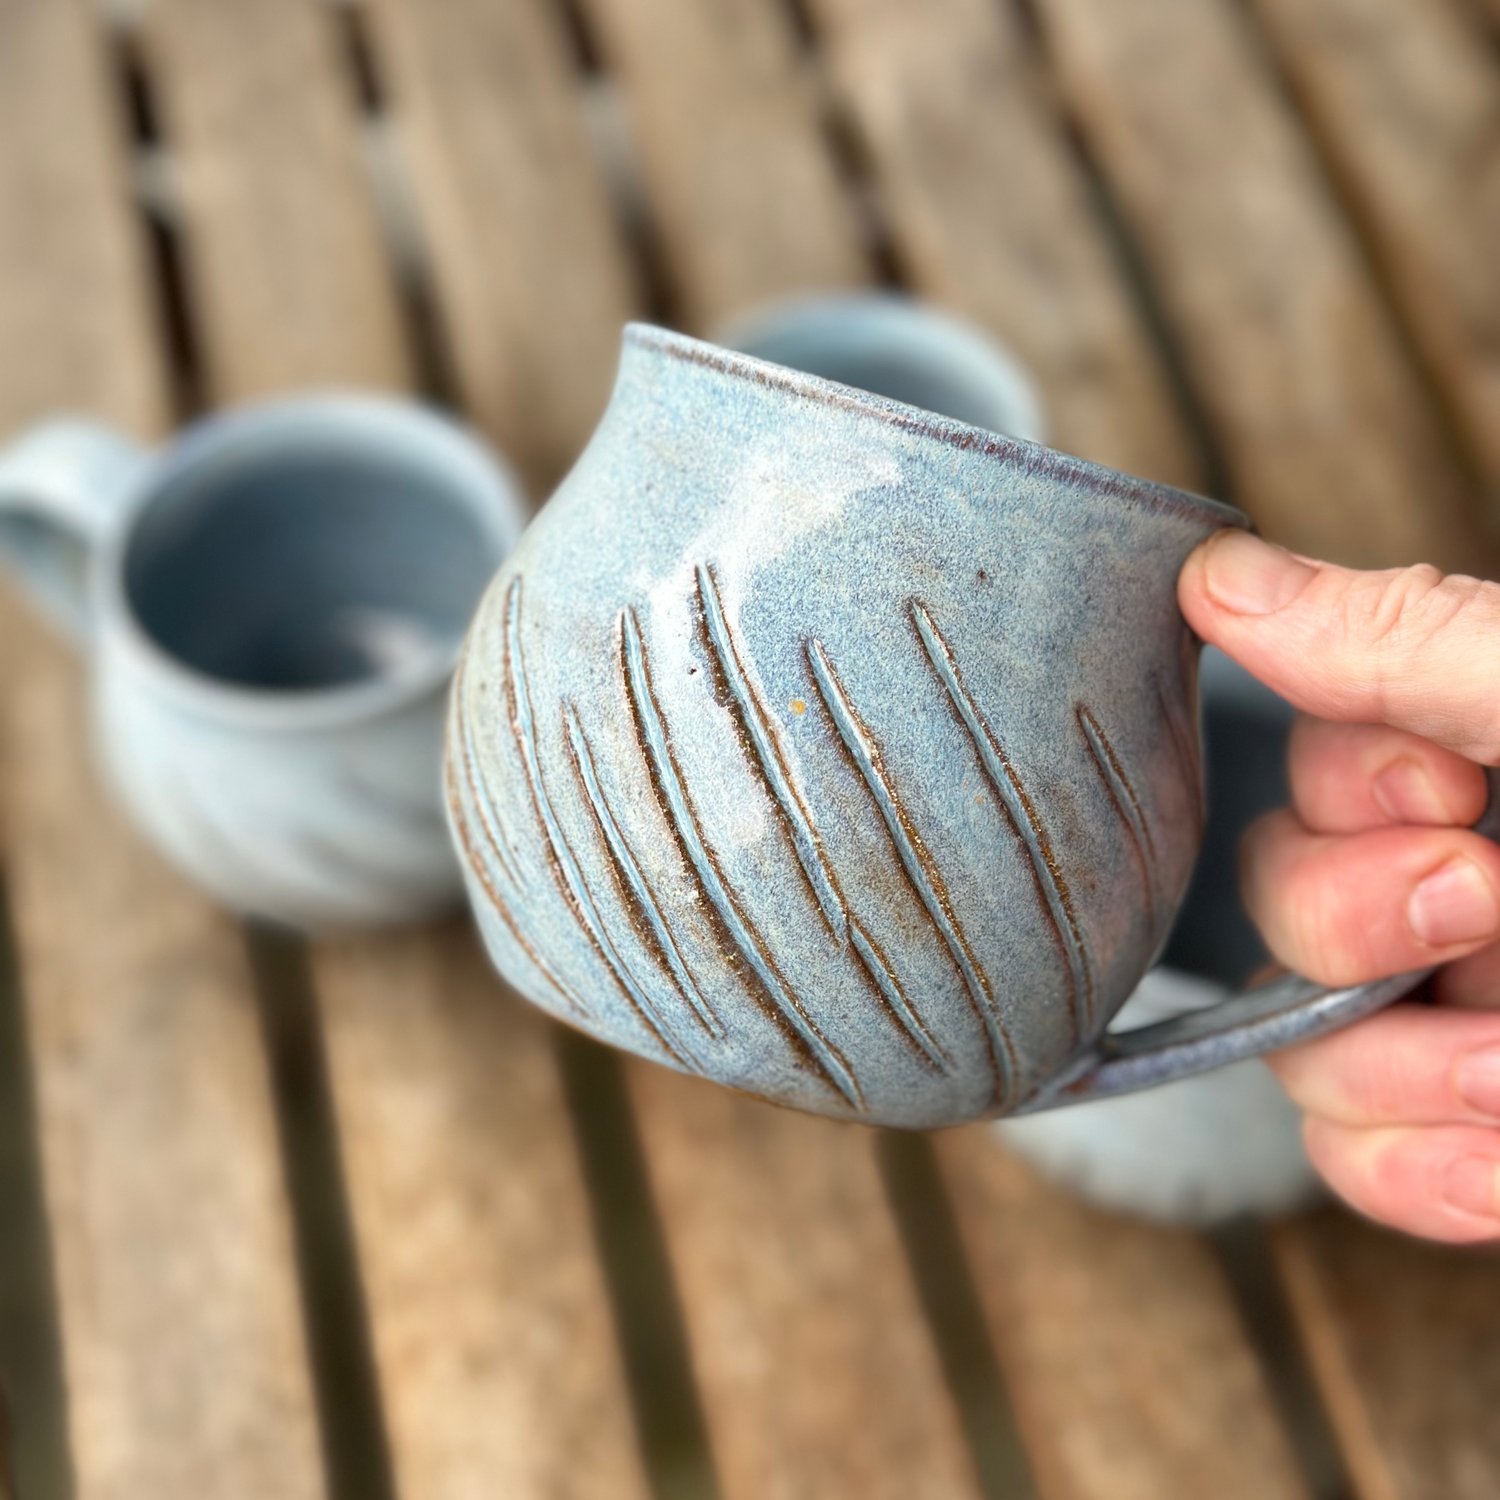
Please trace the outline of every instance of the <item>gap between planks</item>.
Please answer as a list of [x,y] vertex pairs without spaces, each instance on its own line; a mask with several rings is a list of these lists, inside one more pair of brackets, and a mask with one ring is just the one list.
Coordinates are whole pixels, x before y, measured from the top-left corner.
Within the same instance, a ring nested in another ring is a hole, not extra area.
[[1274,536],[1302,550],[1367,567],[1426,559],[1461,568],[1494,553],[1468,483],[1370,273],[1362,248],[1329,189],[1321,162],[1261,57],[1238,0],[1138,0],[1121,8],[1100,0],[1025,0],[1036,16],[1067,105],[1111,185],[1151,272],[1229,468],[1235,498]]
[[65,1500],[73,1491],[50,1234],[47,1222],[36,1107],[21,979],[5,881],[0,877],[0,1201],[5,1207],[0,1216],[0,1500],[14,1500],[13,1485],[31,1500]]
[[[10,598],[0,604],[6,856],[24,991],[67,1386],[73,1489],[82,1499],[148,1493],[160,1500],[266,1493],[314,1497],[320,1481],[269,1106],[232,930],[163,871],[105,806],[86,756],[81,673]],[[83,4],[6,0],[0,8],[0,198],[0,322],[7,346],[29,352],[0,371],[0,419],[7,429],[61,407],[90,410],[140,435],[161,429],[168,402],[154,341],[144,256],[126,207],[128,193],[100,38]],[[278,1433],[275,1446],[246,1439],[264,1429]]]
[[[397,1478],[405,1496],[442,1495],[479,1481],[518,1495],[582,1486],[633,1496],[643,1487],[620,1390],[566,1117],[542,1023],[509,1007],[466,932],[435,931],[314,945],[310,955],[329,1044],[337,1137],[327,1116],[313,1122],[329,1176],[343,1151]],[[536,302],[496,302],[517,292],[502,260],[467,242],[474,214],[487,226],[507,221],[506,204],[479,194],[449,195],[440,107],[467,113],[475,150],[497,140],[480,78],[495,41],[490,25],[519,24],[518,15],[450,4],[443,16],[473,22],[472,45],[443,51],[424,7],[381,5],[376,29],[366,36],[364,14],[346,18],[342,38],[317,44],[284,4],[252,21],[232,7],[156,7],[143,47],[171,107],[195,319],[208,355],[210,393],[220,400],[299,380],[349,380],[406,388],[415,375],[410,323],[436,310],[454,353],[452,380],[533,474],[558,460],[557,420],[518,422],[508,383],[495,384],[497,319],[514,358],[517,327],[538,327]],[[371,207],[350,104],[354,95],[380,99],[393,85],[402,97],[407,144],[425,166],[418,193],[402,191],[400,151],[379,158],[386,216]],[[319,235],[354,252],[359,295],[329,298],[320,323],[307,327],[272,304],[281,292],[294,309],[320,297]],[[217,131],[220,89],[254,113],[257,89],[279,80],[282,111],[305,122],[297,141],[282,121],[232,136]],[[257,189],[270,182],[304,209],[296,236],[248,211]],[[319,1335],[349,1358],[360,1326],[350,1310],[341,1333],[324,1322]],[[250,183],[239,206],[202,191],[205,179]],[[559,372],[582,346],[553,327]],[[365,72],[343,98],[335,77],[340,60]],[[242,275],[255,273],[251,312],[230,298]],[[394,224],[408,233],[401,254],[382,262]],[[346,1246],[334,1274],[352,1277],[357,1269]],[[287,26],[302,27],[297,44],[277,50]],[[433,238],[412,233],[413,205]],[[195,66],[211,49],[221,73]],[[362,1446],[378,1441],[369,1416]],[[615,320],[600,318],[612,349]]]

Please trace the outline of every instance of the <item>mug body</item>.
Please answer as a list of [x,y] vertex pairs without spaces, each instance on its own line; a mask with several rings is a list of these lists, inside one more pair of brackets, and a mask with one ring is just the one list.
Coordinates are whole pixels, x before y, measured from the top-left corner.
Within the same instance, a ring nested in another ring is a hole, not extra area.
[[471,628],[456,683],[447,757],[450,814],[478,919],[496,964],[523,993],[572,1024],[658,1061],[815,1112],[901,1126],[943,1125],[1017,1108],[1104,1028],[1160,949],[1182,896],[1202,828],[1195,689],[1197,647],[1175,605],[1175,578],[1189,551],[1236,511],[873,396],[654,330],[630,329],[613,402],[587,451],[494,582]]
[[201,423],[140,474],[96,563],[94,582],[95,715],[99,749],[110,780],[139,824],[192,879],[240,910],[303,926],[411,918],[448,904],[460,889],[439,800],[442,723],[456,648],[477,596],[519,536],[524,514],[517,486],[476,441],[448,422],[406,403],[363,396],[316,396],[245,408]]

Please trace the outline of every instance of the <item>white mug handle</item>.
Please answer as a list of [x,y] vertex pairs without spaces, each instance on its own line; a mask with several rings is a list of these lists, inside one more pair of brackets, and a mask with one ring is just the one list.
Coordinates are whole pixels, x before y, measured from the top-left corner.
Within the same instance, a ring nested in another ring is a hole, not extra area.
[[113,524],[136,476],[150,459],[146,450],[125,436],[101,424],[79,419],[55,419],[29,429],[0,454],[0,563],[8,566],[48,618],[81,646],[88,642],[91,632],[88,583],[90,559]]

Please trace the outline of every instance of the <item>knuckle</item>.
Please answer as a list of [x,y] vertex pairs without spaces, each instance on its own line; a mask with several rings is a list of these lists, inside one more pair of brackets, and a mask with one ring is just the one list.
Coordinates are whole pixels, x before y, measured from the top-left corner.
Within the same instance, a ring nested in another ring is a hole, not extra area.
[[[1427,563],[1397,569],[1351,575],[1338,603],[1334,627],[1345,646],[1353,649],[1365,664],[1380,703],[1411,697],[1414,673],[1432,669],[1423,665],[1426,650],[1456,636],[1479,643],[1488,637],[1500,646],[1500,584],[1460,574],[1447,574]],[[1468,753],[1488,762],[1500,759],[1500,682],[1494,663],[1500,653],[1473,651],[1473,719],[1462,727]]]
[[1343,597],[1342,624],[1346,635],[1363,645],[1381,647],[1405,643],[1415,635],[1432,634],[1454,610],[1457,579],[1449,577],[1430,564],[1418,564],[1409,567],[1355,575]]
[[1459,629],[1487,635],[1500,631],[1500,584],[1460,574],[1446,574],[1426,563],[1362,576],[1344,597],[1344,630],[1360,644],[1390,653],[1410,654]]

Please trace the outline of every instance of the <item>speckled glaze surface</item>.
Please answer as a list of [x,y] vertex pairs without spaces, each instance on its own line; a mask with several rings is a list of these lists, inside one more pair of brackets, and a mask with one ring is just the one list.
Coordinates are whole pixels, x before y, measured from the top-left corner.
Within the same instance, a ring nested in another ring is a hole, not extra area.
[[463,889],[443,818],[440,765],[449,681],[463,628],[484,584],[519,536],[526,514],[517,484],[479,443],[450,422],[403,401],[331,393],[248,407],[199,423],[163,451],[149,452],[90,422],[56,421],[23,436],[0,457],[0,558],[90,657],[96,738],[105,775],[129,813],[175,865],[218,899],[238,909],[305,927],[411,919],[451,904]]
[[447,765],[450,812],[482,930],[497,965],[528,996],[566,1021],[632,1051],[807,1110],[914,1127],[1015,1110],[1084,1051],[1127,997],[1166,937],[1192,865],[1203,821],[1192,640],[1175,606],[1175,577],[1190,550],[1236,511],[655,330],[630,329],[613,403],[588,449],[491,587],[471,629],[456,683]]

